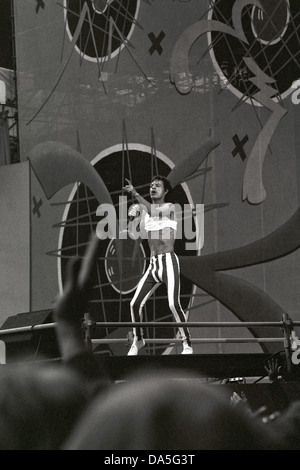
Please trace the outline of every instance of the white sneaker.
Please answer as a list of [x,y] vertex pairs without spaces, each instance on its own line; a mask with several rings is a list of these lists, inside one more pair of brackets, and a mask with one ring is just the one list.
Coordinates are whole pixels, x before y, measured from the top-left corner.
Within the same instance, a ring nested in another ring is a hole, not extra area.
[[129,356],[134,355],[138,355],[138,351],[143,347],[145,346],[145,340],[143,339],[139,340],[134,340],[129,351],[127,355]]
[[183,350],[181,354],[193,354],[193,350],[192,346],[191,346],[186,343],[184,343],[183,346]]

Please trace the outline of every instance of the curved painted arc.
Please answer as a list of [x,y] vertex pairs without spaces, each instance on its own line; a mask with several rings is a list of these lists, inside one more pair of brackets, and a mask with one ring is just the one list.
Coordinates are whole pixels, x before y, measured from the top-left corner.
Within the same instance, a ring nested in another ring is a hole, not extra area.
[[112,200],[105,184],[95,169],[85,157],[80,153],[66,144],[52,141],[50,141],[39,144],[31,150],[28,156],[31,166],[39,181],[48,200],[58,191],[67,185],[76,182],[80,182],[88,186],[93,192],[99,203],[108,203],[112,204]]
[[207,157],[212,150],[220,144],[220,142],[212,138],[209,138],[198,148],[192,152],[186,157],[182,158],[182,160],[178,162],[168,175],[168,178],[173,188],[177,185],[183,182],[187,178],[194,173]]
[[[298,209],[290,219],[282,226],[271,234],[262,239],[243,247],[200,257],[179,256],[182,275],[218,300],[224,305],[242,321],[261,321],[265,322],[280,321],[284,312],[283,308],[263,291],[246,281],[220,271],[235,269],[271,261],[286,256],[300,247],[300,209]],[[264,327],[264,337],[278,337],[278,328],[272,327]],[[274,352],[277,343],[269,343],[261,347],[266,351]],[[262,328],[248,328],[254,336],[261,337]]]
[[216,20],[205,19],[197,21],[187,28],[177,41],[172,52],[170,64],[170,79],[175,85],[178,91],[183,94],[187,94],[191,91],[193,84],[193,80],[192,75],[189,70],[189,62],[188,58],[190,49],[196,40],[204,34],[215,31],[230,35],[246,43],[248,43],[247,39],[243,30],[241,17],[243,8],[248,5],[253,5],[263,9],[263,8],[259,0],[237,0],[234,5],[232,11],[232,18],[234,29],[224,23]]
[[[32,169],[41,185],[48,200],[61,189],[68,185],[76,182],[80,182],[88,187],[93,193],[99,204],[109,204],[113,206],[113,202],[105,184],[96,170],[86,158],[80,153],[66,144],[59,142],[48,141],[37,145],[30,152],[28,156]],[[118,225],[117,218],[114,219],[115,226],[110,228],[112,233],[118,232]],[[119,242],[115,242],[117,243],[118,256],[120,256]]]
[[298,208],[292,216],[281,226],[273,232],[265,237],[247,245],[221,252],[201,256],[201,265],[209,264],[214,271],[220,271],[236,269],[272,261],[288,255],[300,248],[300,208]]
[[[257,321],[257,322],[280,321],[284,312],[283,308],[270,297],[260,289],[246,281],[224,273],[214,271],[201,265],[201,257],[180,257],[181,273],[188,279],[219,301],[226,307],[242,322]],[[280,330],[275,327],[253,328],[248,328],[254,337],[264,337],[273,338],[280,337]],[[261,344],[262,349],[266,352],[277,352],[282,346],[277,343],[271,343]]]
[[194,80],[193,80],[192,75],[189,70],[189,51],[196,40],[202,35],[212,31],[216,31],[226,33],[234,36],[238,38],[240,33],[234,31],[232,28],[216,20],[200,20],[188,27],[177,41],[172,52],[170,63],[170,81],[175,84],[178,91],[183,94],[191,92]]

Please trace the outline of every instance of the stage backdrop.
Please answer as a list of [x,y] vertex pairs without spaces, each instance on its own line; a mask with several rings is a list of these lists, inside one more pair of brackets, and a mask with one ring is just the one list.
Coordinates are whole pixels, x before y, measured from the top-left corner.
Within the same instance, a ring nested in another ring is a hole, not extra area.
[[[93,0],[64,0],[60,1],[14,0],[17,64],[17,76],[21,161],[30,164],[30,247],[31,269],[29,275],[31,311],[52,308],[56,296],[63,288],[67,260],[75,254],[81,255],[90,234],[100,220],[97,207],[110,199],[118,211],[124,178],[129,178],[142,194],[148,195],[148,184],[152,175],[158,172],[171,177],[176,199],[181,206],[188,205],[193,209],[185,219],[202,234],[199,244],[191,246],[189,237],[184,234],[176,247],[182,266],[182,301],[191,321],[241,321],[241,328],[191,328],[193,338],[222,338],[221,342],[195,344],[195,351],[215,353],[277,351],[283,348],[283,343],[226,343],[225,337],[282,337],[282,330],[275,328],[242,328],[242,321],[279,321],[285,312],[294,320],[300,320],[299,229],[299,172],[300,78],[299,35],[300,13],[298,0],[214,0]],[[149,254],[145,243],[136,248],[131,240],[123,241],[121,268],[114,240],[103,240],[103,248],[95,278],[94,296],[90,303],[90,312],[96,321],[130,321],[129,302]],[[145,310],[145,321],[171,321],[163,288],[159,288]],[[112,328],[94,332],[98,338],[125,337],[130,329]],[[176,348],[160,343],[148,346],[147,354],[165,354],[177,352]],[[147,330],[149,338],[172,338],[175,333],[171,327]],[[98,347],[113,354],[126,354],[128,345],[117,344]],[[9,198],[17,189],[10,186],[5,195]],[[204,204],[204,220],[197,211]],[[22,231],[22,218],[16,222]],[[11,253],[18,270],[18,259]],[[20,309],[16,301],[15,314]]]

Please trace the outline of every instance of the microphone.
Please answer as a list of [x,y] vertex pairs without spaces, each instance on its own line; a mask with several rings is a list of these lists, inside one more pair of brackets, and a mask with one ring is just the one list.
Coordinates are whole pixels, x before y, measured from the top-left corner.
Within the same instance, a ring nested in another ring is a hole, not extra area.
[[134,204],[129,208],[128,215],[129,222],[131,222],[137,217],[140,215],[140,208],[139,204]]

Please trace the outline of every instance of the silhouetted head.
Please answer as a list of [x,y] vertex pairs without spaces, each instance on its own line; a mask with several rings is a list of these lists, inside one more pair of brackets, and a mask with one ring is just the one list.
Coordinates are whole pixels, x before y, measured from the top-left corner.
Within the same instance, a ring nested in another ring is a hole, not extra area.
[[204,384],[195,376],[187,377],[183,373],[181,379],[177,371],[140,374],[110,388],[108,393],[98,398],[91,404],[63,448],[70,450],[209,450],[267,449],[271,447],[272,443],[263,424],[234,408],[216,386]]
[[6,374],[1,375],[0,382],[0,450],[57,450],[66,439],[82,411],[85,409],[90,398],[89,388],[78,374],[62,366],[31,366],[11,368]]

